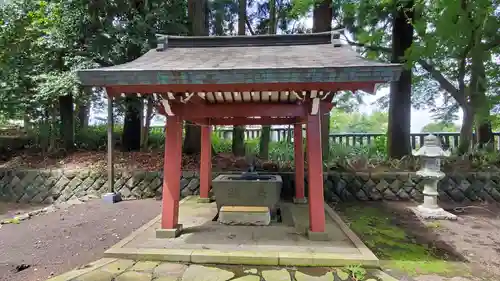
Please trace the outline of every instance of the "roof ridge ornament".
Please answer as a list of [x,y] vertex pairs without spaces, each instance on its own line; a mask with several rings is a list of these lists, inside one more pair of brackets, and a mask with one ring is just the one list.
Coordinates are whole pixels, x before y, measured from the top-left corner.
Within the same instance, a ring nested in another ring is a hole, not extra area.
[[168,35],[159,34],[155,34],[155,35],[157,39],[157,44],[156,51],[163,51],[167,48],[168,42]]
[[331,31],[314,33],[292,34],[284,34],[272,35],[268,34],[260,35],[216,36],[180,36],[160,34],[156,34],[157,40],[157,51],[163,51],[169,48],[199,48],[222,47],[244,47],[287,46],[306,45],[333,44],[337,47],[341,45],[339,40],[340,36],[338,30]]
[[343,44],[342,43],[340,39],[340,32],[344,31],[343,27],[342,29],[332,30],[331,33],[331,43],[332,43],[334,47],[342,47]]

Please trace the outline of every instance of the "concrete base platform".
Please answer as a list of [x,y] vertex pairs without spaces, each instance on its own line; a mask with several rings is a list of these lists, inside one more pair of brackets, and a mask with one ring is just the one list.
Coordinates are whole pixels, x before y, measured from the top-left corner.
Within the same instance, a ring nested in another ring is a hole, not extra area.
[[298,204],[307,204],[308,202],[307,198],[295,198],[294,196],[293,201],[293,203]]
[[375,255],[371,252],[330,207],[325,204],[326,232],[329,241],[312,241],[307,238],[308,222],[308,206],[281,202],[279,206],[281,210],[282,223],[271,222],[269,226],[242,226],[224,225],[213,220],[217,213],[217,207],[215,203],[205,204],[199,204],[196,197],[188,197],[180,202],[179,223],[183,224],[183,233],[177,238],[166,238],[160,239],[156,237],[156,230],[160,228],[160,215],[105,252],[105,257],[126,259],[179,262],[206,264],[272,265],[293,266],[331,266],[362,265],[366,267],[379,267],[379,262]]
[[178,224],[176,228],[172,229],[160,229],[162,228],[156,229],[156,238],[175,238],[179,236],[182,232],[182,228],[183,228],[182,224]]
[[330,239],[330,238],[327,232],[313,232],[309,230],[307,230],[307,237],[312,241],[329,241]]
[[210,203],[214,201],[210,198],[197,198],[197,203]]

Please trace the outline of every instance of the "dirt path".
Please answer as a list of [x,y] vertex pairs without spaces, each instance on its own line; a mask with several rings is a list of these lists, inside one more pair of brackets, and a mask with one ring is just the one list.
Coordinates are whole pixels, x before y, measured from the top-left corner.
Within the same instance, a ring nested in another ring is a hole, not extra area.
[[[11,281],[26,281],[45,280],[52,275],[57,275],[100,258],[105,250],[160,213],[161,201],[151,200],[142,200],[121,202],[117,204],[107,204],[99,200],[77,205],[51,213],[38,216],[18,224],[3,225],[0,229],[0,280]],[[24,264],[30,266],[22,271],[17,272],[16,268]]]

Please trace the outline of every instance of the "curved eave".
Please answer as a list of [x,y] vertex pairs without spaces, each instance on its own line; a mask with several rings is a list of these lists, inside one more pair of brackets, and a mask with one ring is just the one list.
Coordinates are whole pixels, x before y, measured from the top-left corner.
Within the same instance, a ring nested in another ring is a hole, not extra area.
[[258,84],[281,83],[330,83],[363,82],[385,83],[398,80],[402,70],[402,65],[396,64],[366,66],[324,67],[300,68],[246,69],[196,69],[188,70],[136,69],[91,69],[78,71],[77,75],[80,83],[86,86],[100,86],[104,87],[115,86],[140,85],[144,86],[151,85],[203,85],[226,84]]

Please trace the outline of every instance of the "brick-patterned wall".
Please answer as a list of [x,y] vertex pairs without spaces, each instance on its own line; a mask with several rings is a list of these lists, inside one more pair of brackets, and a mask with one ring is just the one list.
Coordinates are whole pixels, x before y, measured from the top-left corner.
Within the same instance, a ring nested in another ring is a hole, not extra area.
[[[61,202],[76,198],[92,195],[100,195],[104,193],[109,192],[106,172],[95,172],[87,170],[82,171],[68,170],[0,170],[0,201],[4,201],[28,203],[44,203]],[[149,198],[161,195],[162,178],[162,173],[158,172],[152,172],[137,171],[133,172],[117,172],[115,175],[115,190],[121,193],[124,198]],[[197,194],[199,191],[199,182],[198,175],[194,172],[183,172],[181,180],[181,193],[183,197],[189,195]]]
[[[363,201],[372,200],[410,200],[423,201],[423,181],[413,173],[401,172],[359,173],[332,173],[328,174],[325,184],[325,199],[329,201],[340,201],[359,200]],[[500,202],[500,174],[496,173],[490,173],[476,172],[478,173],[456,174],[447,174],[438,184],[439,200],[463,203],[477,201],[496,202]]]
[[[105,171],[44,170],[0,170],[0,201],[5,201],[29,203],[45,203],[60,202],[90,195],[98,195],[108,192],[107,176]],[[422,200],[423,182],[414,173],[402,172],[367,173],[341,173],[331,172],[325,175],[325,199],[329,201],[370,200]],[[493,201],[500,202],[500,174],[481,173],[447,175],[439,184],[439,199],[445,201],[463,202],[482,201]],[[161,189],[163,176],[161,172],[146,172],[142,171],[124,172],[118,171],[115,176],[115,190],[121,193],[124,198],[145,198],[161,196]],[[181,178],[181,197],[199,194],[199,178],[196,172],[184,171]],[[283,191],[283,197],[289,198],[293,196],[293,174],[282,174],[284,182]]]

